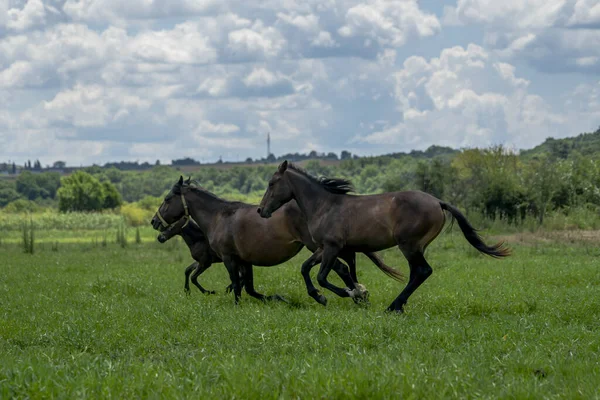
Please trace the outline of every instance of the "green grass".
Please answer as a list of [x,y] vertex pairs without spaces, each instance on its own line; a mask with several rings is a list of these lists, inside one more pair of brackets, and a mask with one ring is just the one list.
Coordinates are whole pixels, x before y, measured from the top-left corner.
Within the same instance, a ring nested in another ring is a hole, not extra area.
[[[0,244],[2,259],[0,279],[0,398],[325,398],[329,399],[366,398],[555,398],[584,399],[599,398],[600,370],[600,251],[597,243],[514,243],[514,257],[499,261],[475,254],[456,230],[435,241],[427,255],[435,273],[410,299],[405,315],[389,315],[382,312],[403,287],[377,270],[363,255],[359,256],[359,280],[371,290],[371,307],[361,307],[324,290],[330,304],[324,308],[307,296],[299,271],[301,263],[309,254],[305,251],[281,267],[255,268],[256,289],[266,294],[282,293],[291,303],[260,303],[244,294],[239,306],[223,291],[229,280],[221,263],[210,268],[199,281],[219,294],[205,297],[194,288],[190,297],[183,294],[183,270],[192,260],[181,241],[162,245],[148,241],[121,249],[110,235],[107,247],[86,243],[61,243],[57,251],[37,246],[35,255],[24,254],[17,244]],[[396,250],[384,252],[386,262],[408,272],[405,261]]]

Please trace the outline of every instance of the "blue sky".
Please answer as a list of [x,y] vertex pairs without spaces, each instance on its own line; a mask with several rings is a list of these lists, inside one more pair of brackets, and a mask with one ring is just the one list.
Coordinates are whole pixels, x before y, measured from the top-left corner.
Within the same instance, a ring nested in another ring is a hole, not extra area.
[[264,157],[266,133],[271,132],[273,153],[347,150],[364,156],[426,148],[433,144],[463,148],[502,144],[519,149],[535,146],[548,136],[563,137],[597,129],[600,125],[600,3],[596,0],[543,0],[497,2],[489,0],[423,1],[393,0],[266,0],[259,2],[235,0],[172,0],[168,2],[145,0],[26,0],[0,0],[0,161],[40,160],[45,165],[61,159],[69,165],[102,164],[109,161],[132,160],[169,163],[172,159],[190,157],[206,162]]

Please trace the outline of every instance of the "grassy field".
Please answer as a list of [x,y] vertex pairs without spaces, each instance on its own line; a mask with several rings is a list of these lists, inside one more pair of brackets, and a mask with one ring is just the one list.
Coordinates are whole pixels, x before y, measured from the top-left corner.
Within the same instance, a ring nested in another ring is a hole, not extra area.
[[[600,398],[600,277],[598,235],[514,235],[509,238],[515,255],[507,260],[494,260],[475,253],[456,229],[434,242],[427,255],[435,274],[410,298],[405,315],[389,315],[382,312],[403,287],[378,271],[363,255],[359,256],[359,279],[371,290],[370,307],[363,307],[324,291],[330,303],[324,308],[307,296],[298,268],[308,255],[306,251],[278,268],[256,268],[255,281],[258,291],[285,295],[290,304],[258,302],[244,294],[240,306],[233,305],[233,296],[223,292],[228,281],[224,267],[219,263],[200,277],[204,287],[218,291],[213,297],[200,294],[194,287],[190,297],[183,293],[183,269],[192,261],[182,241],[158,245],[150,231],[144,230],[142,244],[134,243],[131,229],[129,244],[124,249],[115,244],[112,232],[105,247],[89,232],[71,236],[62,231],[58,248],[50,247],[52,233],[36,232],[37,237],[49,239],[37,245],[35,254],[24,254],[18,243],[18,232],[0,243],[0,398],[228,398],[404,398],[408,399],[455,398]],[[407,264],[397,251],[383,252],[386,262],[408,272]]]

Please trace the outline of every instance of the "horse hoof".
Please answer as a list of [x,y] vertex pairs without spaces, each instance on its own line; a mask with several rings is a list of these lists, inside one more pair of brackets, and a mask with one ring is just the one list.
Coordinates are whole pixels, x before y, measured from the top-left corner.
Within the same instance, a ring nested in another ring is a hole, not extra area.
[[369,306],[370,304],[370,303],[368,299],[369,298],[356,297],[352,298],[355,304],[363,306]]
[[324,295],[320,294],[316,299],[318,303],[322,304],[324,306],[328,305],[327,304],[327,299]]
[[397,309],[388,307],[385,311],[387,313],[395,315],[400,315],[404,314],[404,310],[403,308]]
[[288,303],[288,301],[282,296],[275,294],[276,295],[267,296],[266,299],[270,301],[278,301],[286,303]]

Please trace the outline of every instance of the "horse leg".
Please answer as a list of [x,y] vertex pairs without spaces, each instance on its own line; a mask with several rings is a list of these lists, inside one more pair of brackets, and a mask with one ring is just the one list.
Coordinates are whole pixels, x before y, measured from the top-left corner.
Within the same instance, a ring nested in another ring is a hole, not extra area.
[[189,287],[188,283],[189,269],[195,264],[195,268],[193,273],[191,277],[191,281],[202,293],[207,294],[215,294],[215,291],[206,290],[206,289],[202,287],[198,281],[198,277],[209,268],[212,264],[209,258],[203,257],[201,260],[191,265],[186,269],[186,291],[189,295]]
[[399,295],[390,305],[387,309],[387,311],[395,311],[400,313],[403,312],[403,308],[411,294],[431,275],[433,271],[431,267],[425,259],[421,250],[415,251],[406,250],[401,248],[404,255],[408,261],[410,269],[410,275],[409,282]]
[[[241,289],[243,289],[245,284],[244,277],[244,272],[245,271],[241,270],[239,272]],[[228,294],[232,292],[233,290],[233,285],[231,282],[225,289]]]
[[266,296],[256,291],[254,287],[253,280],[253,269],[252,265],[248,264],[244,266],[244,276],[243,283],[245,287],[247,294],[262,301],[274,300],[281,301],[285,302],[285,299],[281,296],[276,294],[274,295]]
[[350,284],[345,281],[347,285],[346,290],[355,303],[368,302],[369,293],[365,286],[361,284],[359,284],[356,275],[356,253],[352,251],[342,251],[339,256],[341,258],[348,264],[349,268],[349,272],[351,277]]
[[228,271],[232,285],[236,305],[239,304],[239,300],[241,296],[241,290],[242,286],[240,280],[240,263],[232,257],[223,257],[223,261]]
[[319,291],[314,285],[310,277],[310,272],[313,267],[317,264],[321,262],[323,250],[322,248],[318,248],[302,265],[301,269],[301,273],[304,279],[307,290],[309,295],[319,303],[325,306],[327,303],[326,297],[322,295]]
[[352,251],[342,251],[339,256],[343,260],[347,262],[349,268],[353,286],[347,285],[349,286],[345,289],[356,304],[358,304],[362,302],[367,303],[369,302],[369,292],[366,287],[358,282],[358,278],[356,276],[356,253]]
[[188,266],[185,271],[185,280],[184,289],[185,293],[189,295],[190,294],[189,281],[189,277],[192,272],[198,268],[198,262],[194,262]]
[[[340,247],[333,245],[326,245],[323,250],[321,265],[320,269],[317,276],[317,280],[320,286],[330,290],[331,291],[341,297],[348,297],[350,296],[349,292],[342,288],[336,286],[327,281],[327,277],[334,265],[337,260],[337,257],[340,252]],[[354,286],[354,283],[351,284]]]

